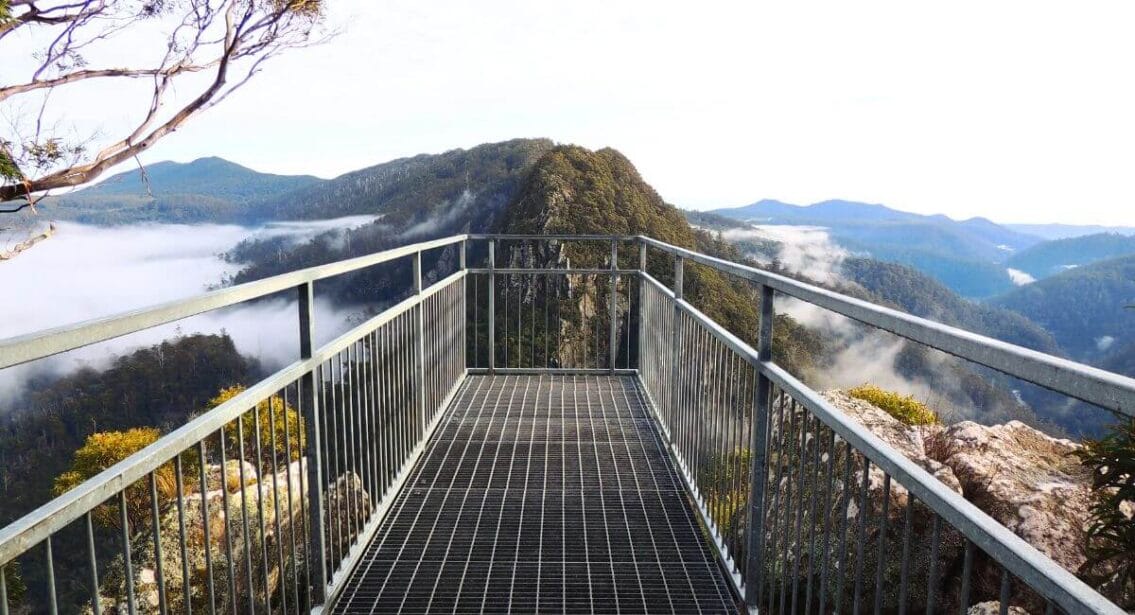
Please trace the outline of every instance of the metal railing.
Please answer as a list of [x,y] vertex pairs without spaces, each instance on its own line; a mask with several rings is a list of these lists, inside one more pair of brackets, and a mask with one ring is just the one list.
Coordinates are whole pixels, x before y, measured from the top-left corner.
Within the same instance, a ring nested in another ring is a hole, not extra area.
[[[705,255],[643,237],[640,261],[645,266],[647,247],[673,256],[674,288],[669,290],[643,269],[640,378],[655,408],[657,420],[725,569],[749,608],[764,613],[835,612],[967,612],[978,593],[992,594],[1002,614],[1013,604],[1052,613],[1118,613],[1122,610],[835,407],[772,360],[774,298],[778,292],[925,345],[1127,416],[1135,416],[1135,380],[898,312],[754,268]],[[683,299],[684,271],[693,262],[753,283],[761,304],[756,350]],[[958,562],[961,571],[943,571],[942,561]]]
[[[422,283],[422,253],[433,250],[464,250],[465,236],[456,236],[278,276],[110,318],[0,342],[0,368],[20,364],[185,317],[292,289],[298,294],[299,360],[243,391],[233,390],[224,402],[0,531],[0,615],[10,613],[6,565],[34,550],[41,550],[47,581],[30,608],[51,613],[74,610],[75,604],[60,604],[59,586],[85,585],[89,612],[295,612],[308,612],[334,598],[422,450],[426,439],[465,376],[465,269],[458,270],[426,288]],[[379,264],[411,259],[414,293],[318,349],[314,349],[314,282]],[[86,549],[84,570],[57,571],[55,545],[63,541]]]
[[[53,541],[84,545],[87,563],[69,575],[90,592],[90,611],[298,612],[316,610],[334,600],[464,377],[469,373],[535,372],[636,374],[651,402],[658,429],[684,480],[729,580],[753,611],[782,612],[841,610],[860,612],[964,611],[994,576],[1002,609],[1025,600],[1051,611],[1117,613],[1119,609],[836,408],[772,361],[773,299],[779,292],[971,361],[1130,416],[1135,408],[1135,380],[978,336],[755,269],[642,237],[499,235],[461,235],[286,274],[81,325],[0,341],[0,369],[289,289],[299,296],[300,359],[0,531],[0,615],[9,613],[5,566],[36,550],[47,573],[42,610],[58,611]],[[314,281],[401,259],[413,261],[412,295],[318,349],[314,349]],[[686,268],[695,263],[746,281],[760,306],[756,349],[697,310],[683,295]],[[424,288],[423,252],[455,250],[457,270]],[[674,288],[667,288],[646,265],[670,258]],[[961,565],[956,588],[943,583],[947,555]]]

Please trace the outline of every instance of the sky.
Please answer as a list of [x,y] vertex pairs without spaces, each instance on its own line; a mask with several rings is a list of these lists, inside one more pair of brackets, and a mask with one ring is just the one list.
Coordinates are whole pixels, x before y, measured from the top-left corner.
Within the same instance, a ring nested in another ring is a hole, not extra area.
[[[148,151],[143,162],[218,155],[261,171],[331,176],[400,157],[519,137],[543,137],[593,148],[610,146],[624,152],[667,201],[690,209],[737,206],[768,198],[803,204],[834,198],[881,203],[903,210],[1017,222],[1135,225],[1135,36],[1135,4],[1128,0],[1091,2],[1003,1],[909,2],[630,2],[579,0],[571,2],[501,2],[329,0],[328,26],[339,33],[325,44],[276,59],[244,89]],[[96,126],[108,135],[146,104],[129,87],[84,93],[82,111],[67,118],[81,130]],[[122,41],[121,56],[135,59],[140,46]]]

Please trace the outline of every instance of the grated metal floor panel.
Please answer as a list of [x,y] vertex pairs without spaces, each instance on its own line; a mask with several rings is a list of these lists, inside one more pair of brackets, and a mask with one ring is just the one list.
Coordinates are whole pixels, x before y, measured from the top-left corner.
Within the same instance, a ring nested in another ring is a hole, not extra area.
[[333,613],[735,613],[738,607],[703,536],[678,477],[661,446],[633,377],[524,375],[468,377],[390,512],[349,579]]

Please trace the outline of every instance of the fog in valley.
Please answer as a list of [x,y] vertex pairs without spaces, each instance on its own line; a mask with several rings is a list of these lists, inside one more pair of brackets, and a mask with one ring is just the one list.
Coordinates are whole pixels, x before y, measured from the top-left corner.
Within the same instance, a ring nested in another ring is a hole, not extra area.
[[[240,270],[242,265],[225,261],[222,255],[243,240],[282,238],[294,244],[328,231],[353,228],[375,220],[371,215],[326,220],[270,223],[256,228],[231,225],[172,225],[156,224],[104,227],[58,222],[56,235],[9,261],[0,263],[0,285],[6,298],[4,316],[0,321],[0,340],[137,309],[206,292]],[[227,332],[242,354],[259,359],[263,367],[271,370],[298,359],[297,308],[293,297],[281,297],[226,308],[28,364],[0,370],[0,413],[30,378],[47,374],[61,375],[84,366],[100,369],[122,354],[185,334]],[[348,329],[354,313],[316,297],[316,344],[322,344]]]

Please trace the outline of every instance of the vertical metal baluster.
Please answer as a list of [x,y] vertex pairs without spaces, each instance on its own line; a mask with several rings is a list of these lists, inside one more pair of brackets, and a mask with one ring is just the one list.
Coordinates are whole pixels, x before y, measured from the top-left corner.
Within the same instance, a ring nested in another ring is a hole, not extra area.
[[[6,582],[5,567],[7,565],[0,565],[0,615],[9,615],[9,608]],[[97,582],[94,590],[96,597],[95,603],[97,604]]]
[[790,409],[790,448],[787,452],[788,457],[787,462],[790,466],[786,476],[786,490],[784,512],[785,539],[782,557],[782,571],[780,587],[780,612],[785,613],[788,606],[788,571],[789,555],[791,546],[792,501],[800,487],[793,480],[793,465],[799,468],[799,454],[794,462],[792,458],[793,451],[797,446],[797,438],[802,439],[804,413],[793,398],[789,397],[787,401]]
[[[286,565],[283,554],[283,536],[281,523],[280,492],[278,479],[279,471],[279,459],[276,432],[277,432],[276,411],[277,403],[282,401],[278,395],[269,396],[268,404],[271,457],[272,463],[272,481],[274,520],[274,533],[279,567],[277,584],[280,598],[279,604],[282,613],[287,613],[287,593],[284,581],[286,574]],[[286,409],[284,409],[285,415],[286,420]]]
[[[356,446],[356,425],[353,371],[353,347],[349,346],[339,353],[344,358],[340,365],[340,374],[342,386],[341,392],[343,415],[343,422],[345,426],[344,441],[347,485],[358,479],[358,452]],[[359,515],[361,508],[358,492],[349,486],[346,491],[348,515],[347,524],[349,535],[343,551],[343,558],[345,559],[356,541],[361,529]]]
[[510,368],[508,357],[509,345],[508,335],[509,325],[509,293],[511,285],[511,274],[504,274],[502,278],[502,294],[504,301],[502,319],[504,328],[502,334],[503,363],[501,367]]
[[819,419],[814,416],[813,446],[812,469],[810,488],[810,499],[807,513],[809,538],[808,543],[808,563],[806,575],[807,579],[805,592],[804,611],[807,612],[811,609],[813,591],[814,567],[816,548],[817,522],[816,517],[817,513],[816,509],[820,478],[821,444],[820,433],[823,427]]
[[[291,469],[293,461],[291,442],[291,429],[288,411],[289,398],[285,387],[283,403],[284,423],[286,495],[289,532],[292,573],[293,605],[298,614],[301,610],[298,591],[299,579],[299,555],[297,549],[296,533],[295,526],[297,521],[301,523],[305,517],[301,509],[298,519],[294,512],[294,506]],[[297,381],[296,401],[298,410],[301,392]],[[297,424],[297,438],[301,432]],[[302,473],[302,466],[296,470]],[[226,536],[227,534],[227,515],[226,517]]]
[[861,601],[864,581],[864,565],[868,512],[868,495],[870,468],[870,460],[863,456],[863,479],[861,488],[856,562],[855,573],[855,584],[853,600],[853,615],[858,615]]
[[[809,424],[816,419],[801,406],[800,411],[802,415],[802,431],[800,435],[801,443],[797,463],[799,469],[798,476],[798,485],[796,496],[795,549],[792,570],[791,612],[797,612],[798,599],[800,558],[802,558],[804,493],[806,485],[806,466],[808,437],[810,432]],[[813,438],[813,446],[816,439]]]
[[[753,366],[756,381],[754,389],[750,441],[750,486],[751,500],[747,517],[747,556],[745,586],[745,602],[752,609],[762,603],[765,568],[765,508],[768,462],[767,450],[770,425],[769,417],[771,409],[771,382],[759,364]],[[758,362],[771,361],[773,314],[773,288],[761,285],[760,319],[758,325]],[[645,263],[645,256],[640,259]]]
[[329,359],[326,364],[328,381],[326,398],[325,412],[329,423],[327,431],[329,475],[328,482],[328,490],[334,489],[333,510],[329,511],[330,519],[330,560],[328,568],[328,582],[330,582],[342,559],[343,534],[342,529],[344,493],[336,487],[343,476],[341,466],[342,449],[339,444],[339,440],[344,430],[340,428],[340,416],[337,391],[339,384],[336,378],[337,356]]
[[[89,562],[89,570],[91,577],[91,606],[93,615],[101,615],[101,606],[99,598],[99,589],[100,583],[99,579],[92,518],[92,513],[89,511],[84,514]],[[157,530],[158,525],[156,519],[157,506],[155,502],[154,509],[155,515],[154,532],[156,552],[156,562],[158,566],[159,584],[161,574],[160,545],[159,534]],[[164,584],[159,586],[159,604],[164,615],[165,609]],[[3,586],[2,567],[0,565],[0,585]],[[153,485],[153,473],[150,473],[151,483]],[[0,594],[0,601],[5,601]],[[5,590],[0,587],[0,592]]]
[[516,368],[523,368],[523,353],[522,347],[523,335],[522,317],[523,309],[523,284],[522,280],[526,277],[522,274],[513,274],[509,280],[515,280],[515,285],[517,293],[516,304],[517,315],[516,340],[517,345],[516,352]]
[[818,613],[824,613],[827,599],[830,561],[830,535],[832,511],[835,506],[834,481],[834,469],[836,454],[836,438],[834,430],[829,429],[828,446],[828,458],[825,471],[826,477],[825,503],[824,510],[824,523],[822,543],[821,573],[819,589],[819,602]]
[[[323,486],[323,462],[320,395],[323,388],[321,373],[317,381],[315,370],[311,370],[300,379],[300,390],[307,390],[307,396],[303,396],[300,410],[303,414],[306,428],[306,441],[303,449],[307,459],[307,487],[306,492],[310,517],[305,513],[305,525],[308,529],[309,550],[306,571],[308,586],[306,610],[310,612],[310,603],[322,604],[326,587],[325,550]],[[313,284],[309,282],[297,287],[299,312],[299,327],[300,357],[304,360],[311,359],[314,348],[314,307]],[[244,525],[247,544],[247,520]],[[243,461],[241,467],[243,484]],[[304,498],[300,498],[302,508]],[[307,412],[302,411],[305,404]]]
[[480,367],[479,342],[480,323],[479,312],[479,288],[477,276],[471,274],[468,278],[469,284],[471,284],[474,290],[473,313],[473,362],[472,367]]
[[215,602],[215,590],[210,539],[211,535],[209,526],[208,487],[205,467],[207,462],[205,439],[198,441],[200,493],[201,499],[203,542],[207,579],[207,589],[211,613],[215,615],[216,611]]
[[268,566],[267,534],[263,496],[264,471],[262,444],[263,440],[259,404],[252,407],[254,422],[255,454],[255,461],[260,482],[258,482],[256,492],[256,499],[261,546],[261,557],[263,580],[265,611],[270,614],[272,610],[272,594],[269,584],[270,580]]
[[[228,600],[232,603],[234,615],[238,615],[238,608],[236,600],[237,592],[235,573],[235,565],[229,516],[230,510],[230,502],[227,467],[227,456],[225,448],[225,431],[223,425],[218,434],[218,448],[220,459],[220,487],[222,494],[223,518],[228,580],[229,578],[229,595]],[[158,536],[157,528],[155,524],[155,536]],[[157,511],[155,506],[155,517]],[[155,544],[161,542],[156,540]],[[242,483],[241,488],[245,488]]]
[[495,371],[495,293],[496,289],[495,266],[495,251],[496,239],[490,239],[488,243],[488,286],[489,290],[488,295],[488,351],[489,359],[488,366],[490,374]]
[[[166,573],[162,566],[161,539],[161,512],[158,506],[158,478],[150,471],[150,514],[151,530],[153,534],[153,552],[154,574],[155,578],[158,582],[158,607],[161,614],[165,615],[167,606],[166,595]],[[99,587],[99,573],[95,570],[94,543],[94,532],[91,527],[91,513],[86,513],[86,531],[87,541],[91,550],[91,572],[95,588]],[[95,597],[92,603],[96,615],[99,613],[98,600],[98,589],[95,590]]]
[[[781,492],[781,486],[784,474],[784,450],[787,438],[787,430],[785,422],[785,401],[783,392],[777,391],[776,407],[778,416],[776,424],[776,472],[771,486],[773,490],[773,505],[767,514],[771,519],[773,526],[771,534],[772,540],[772,548],[769,554],[772,558],[771,569],[775,571],[780,566],[776,556],[780,549],[779,545],[785,533],[780,530]],[[775,602],[776,576],[771,574],[768,577],[768,612],[773,612]],[[760,591],[765,591],[761,586]]]
[[[241,508],[243,535],[246,582],[249,601],[249,613],[254,615],[256,610],[255,591],[255,583],[253,569],[251,547],[252,536],[248,513],[247,482],[245,472],[245,467],[248,462],[245,458],[244,420],[248,413],[247,411],[236,419],[236,423],[238,435],[238,449],[240,457],[239,475],[242,486],[241,493]],[[187,565],[187,560],[183,549],[183,564]],[[180,518],[180,482],[179,484],[179,520]],[[260,489],[258,472],[256,490]],[[184,525],[181,530],[184,537]],[[180,475],[180,468],[177,473]],[[184,538],[181,543],[184,545]]]
[[932,525],[930,565],[927,578],[927,600],[926,615],[934,615],[937,590],[936,592],[936,582],[939,552],[939,546],[941,535],[941,517],[934,513]]
[[842,488],[844,498],[840,524],[838,547],[838,554],[839,560],[838,565],[839,575],[836,592],[833,598],[833,606],[837,615],[843,606],[846,576],[848,513],[853,493],[851,480],[852,480],[854,460],[854,450],[849,442],[844,441],[845,457],[845,470]]
[[613,374],[616,367],[617,329],[616,323],[617,319],[617,289],[619,276],[615,272],[618,268],[618,240],[612,240],[610,246],[611,252],[609,292],[609,372]]
[[879,523],[879,540],[877,550],[877,566],[875,584],[875,602],[874,611],[875,615],[881,615],[883,604],[883,581],[884,571],[887,559],[887,529],[889,510],[891,476],[884,472],[884,478],[882,495],[883,499],[881,515]]
[[964,551],[964,557],[962,583],[960,593],[959,613],[965,615],[968,611],[971,596],[972,580],[971,582],[973,563],[973,543],[968,539],[966,539]]
[[999,615],[1007,615],[1009,608],[1011,585],[1011,577],[1007,568],[1002,567],[1002,576],[999,597]]
[[187,614],[192,614],[192,580],[190,576],[185,520],[184,499],[185,494],[184,489],[183,464],[181,453],[174,457],[175,465],[175,484],[177,500],[179,532],[179,543],[181,552],[184,602],[184,607]]
[[911,540],[913,521],[913,513],[914,495],[908,491],[908,500],[904,515],[903,544],[900,580],[900,588],[898,602],[899,615],[905,615],[907,611],[907,603],[909,588],[909,569],[911,546]]
[[[673,320],[674,321],[672,347],[676,359],[683,342],[680,326],[678,326],[684,287],[684,260],[677,255],[674,259],[674,278],[673,287],[674,295]],[[670,384],[670,395],[672,412],[680,412],[680,393],[678,361],[674,360],[671,365]],[[688,449],[683,449],[682,454],[690,472],[693,473],[693,467],[689,465]],[[672,433],[671,440],[675,438]]]
[[[58,615],[58,605],[53,556],[52,539],[52,535],[48,535],[44,542],[46,551],[47,588],[48,592],[49,612],[53,615]],[[129,568],[129,558],[127,550],[125,560]],[[131,615],[135,612],[132,607],[131,609]]]
[[1056,611],[1055,606],[1051,601],[1046,601],[1046,608],[1045,615],[1055,615]]
[[536,307],[537,297],[536,282],[537,278],[536,274],[531,274],[529,277],[530,284],[529,285],[531,302],[530,315],[530,367],[535,368],[537,364],[535,352],[536,346]]
[[424,320],[425,316],[423,308],[422,254],[419,250],[414,257],[414,293],[418,296],[416,331],[417,343],[416,348],[415,365],[417,376],[418,391],[417,400],[417,411],[419,415],[421,432],[425,432],[426,410],[425,391],[426,375],[424,370],[425,352],[425,325]]

